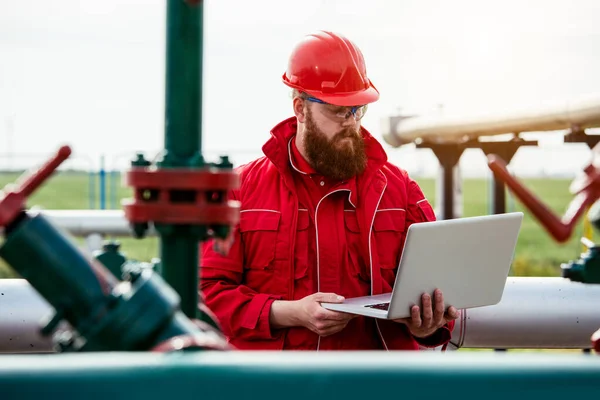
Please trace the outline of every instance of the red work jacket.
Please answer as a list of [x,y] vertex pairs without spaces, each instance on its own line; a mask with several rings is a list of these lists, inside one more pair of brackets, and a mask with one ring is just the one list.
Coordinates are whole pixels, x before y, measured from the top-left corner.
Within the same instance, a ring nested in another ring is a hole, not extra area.
[[238,349],[307,350],[417,350],[420,346],[433,347],[449,342],[454,322],[448,324],[426,339],[415,339],[403,324],[363,317],[354,318],[341,332],[322,338],[306,328],[271,329],[269,322],[270,305],[276,300],[297,300],[318,291],[331,292],[350,297],[391,292],[407,229],[412,223],[435,220],[433,210],[416,183],[402,170],[389,163],[382,147],[365,129],[360,129],[365,141],[368,163],[364,173],[346,182],[316,184],[317,192],[302,174],[302,165],[295,165],[291,142],[296,132],[296,119],[290,117],[271,130],[272,137],[263,147],[264,157],[238,168],[242,186],[231,193],[231,198],[241,202],[240,224],[234,230],[235,241],[228,255],[222,256],[213,251],[211,240],[203,244],[200,262],[200,287],[208,307],[213,311],[230,343]]

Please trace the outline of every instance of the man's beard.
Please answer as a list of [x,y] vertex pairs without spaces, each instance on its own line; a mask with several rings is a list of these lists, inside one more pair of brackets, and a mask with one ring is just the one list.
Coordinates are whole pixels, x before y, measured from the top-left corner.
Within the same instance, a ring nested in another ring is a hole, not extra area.
[[364,141],[359,132],[352,128],[345,128],[335,134],[329,141],[321,130],[317,127],[310,110],[307,110],[305,128],[304,146],[308,160],[307,160],[316,171],[326,177],[335,180],[347,180],[362,173],[366,169],[367,159]]

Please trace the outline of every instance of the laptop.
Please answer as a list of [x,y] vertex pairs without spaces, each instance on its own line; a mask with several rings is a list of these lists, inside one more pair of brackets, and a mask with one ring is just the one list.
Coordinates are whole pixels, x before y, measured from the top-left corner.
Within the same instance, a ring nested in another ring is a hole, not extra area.
[[513,258],[523,216],[520,212],[442,220],[412,224],[408,229],[404,249],[399,264],[392,293],[344,299],[343,304],[320,303],[326,309],[383,319],[396,319],[410,317],[410,308],[414,305],[421,305],[421,294],[426,293],[432,294],[437,287],[442,291],[446,308],[452,305],[458,309],[465,309],[493,305],[500,302]]

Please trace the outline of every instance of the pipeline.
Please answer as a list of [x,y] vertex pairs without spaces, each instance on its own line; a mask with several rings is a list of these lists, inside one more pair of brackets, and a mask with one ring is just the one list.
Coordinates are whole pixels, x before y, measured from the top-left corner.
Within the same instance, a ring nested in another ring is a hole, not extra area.
[[[123,210],[88,210],[83,209],[79,210],[38,210],[40,214],[46,217],[57,227],[67,232],[71,235],[79,237],[84,237],[93,234],[100,234],[118,237],[131,237],[132,231],[129,221],[126,218]],[[146,236],[156,236],[156,230],[150,226]]]
[[[520,348],[543,349],[588,349],[592,347],[590,337],[600,324],[600,315],[595,307],[600,301],[600,285],[589,285],[571,281],[563,278],[545,278],[509,277],[507,282],[502,300],[498,305],[462,310],[461,320],[456,324],[451,341],[452,346],[458,348],[490,348],[503,349]],[[19,279],[0,280],[0,331],[0,353],[53,352],[51,340],[39,336],[40,321],[53,311],[50,305],[36,293],[27,281]]]

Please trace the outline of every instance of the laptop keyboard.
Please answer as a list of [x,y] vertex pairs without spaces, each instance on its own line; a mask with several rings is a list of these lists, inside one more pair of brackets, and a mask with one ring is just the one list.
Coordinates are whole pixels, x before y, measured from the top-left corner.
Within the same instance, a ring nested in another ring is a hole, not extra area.
[[377,309],[382,310],[386,310],[386,312],[389,308],[389,302],[385,303],[381,303],[377,304],[367,305],[365,307]]

